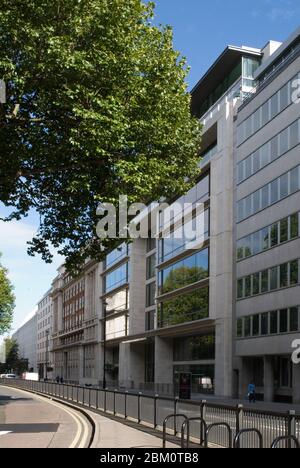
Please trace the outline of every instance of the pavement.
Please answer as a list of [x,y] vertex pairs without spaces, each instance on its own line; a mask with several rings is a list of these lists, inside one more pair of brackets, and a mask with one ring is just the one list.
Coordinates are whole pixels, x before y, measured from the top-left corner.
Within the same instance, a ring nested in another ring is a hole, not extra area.
[[[64,405],[50,400],[15,388],[0,386],[0,448],[74,448],[86,444],[86,438],[82,441],[82,426],[80,433],[78,419],[83,417],[75,408],[72,410]],[[108,418],[98,413],[84,409],[86,414],[91,417],[95,424],[95,433],[91,448],[162,448],[162,435],[150,428],[142,428],[132,421],[122,423],[115,417]],[[168,441],[167,448],[178,448],[178,445]]]
[[0,386],[0,448],[82,448],[88,445],[90,429],[86,420],[82,416],[62,405],[45,398],[16,389]]
[[[133,448],[137,449],[150,448],[162,449],[162,437],[158,432],[150,428],[143,428],[135,423],[133,422],[120,422],[115,418],[107,418],[97,413],[85,410],[93,419],[96,426],[94,440],[91,448]],[[168,441],[167,448],[179,448],[179,446],[173,443]]]

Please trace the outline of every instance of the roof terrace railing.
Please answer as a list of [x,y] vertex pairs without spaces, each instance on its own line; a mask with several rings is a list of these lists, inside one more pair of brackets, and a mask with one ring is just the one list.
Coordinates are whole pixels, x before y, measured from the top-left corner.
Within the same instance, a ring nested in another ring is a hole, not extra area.
[[242,90],[242,78],[239,78],[228,90],[206,113],[200,118],[201,123],[205,126],[206,126],[209,121],[214,118],[215,115],[223,108],[224,104],[228,103],[234,96],[240,97]]
[[288,61],[300,52],[300,44],[299,44],[294,48],[292,48],[290,52],[286,56],[282,57],[282,59],[278,64],[273,66],[269,73],[265,75],[263,79],[259,81],[257,85],[249,92],[243,94],[243,103],[242,105],[243,107],[248,104],[249,101],[256,95],[258,91],[262,88],[271,80],[273,76],[285,66]]

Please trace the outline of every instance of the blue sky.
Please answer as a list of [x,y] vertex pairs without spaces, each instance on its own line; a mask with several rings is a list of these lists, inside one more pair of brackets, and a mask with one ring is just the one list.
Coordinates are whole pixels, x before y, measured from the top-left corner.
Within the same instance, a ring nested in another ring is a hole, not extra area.
[[156,0],[157,22],[173,25],[175,47],[186,57],[191,68],[189,79],[189,86],[192,87],[227,45],[247,45],[253,47],[262,47],[270,40],[284,41],[299,25],[300,11],[300,4],[299,0],[211,0],[207,1],[201,0]]
[[[174,41],[176,49],[186,56],[191,69],[188,81],[190,89],[199,80],[201,76],[228,44],[261,47],[270,39],[282,41],[288,37],[294,29],[298,28],[300,15],[300,0],[253,0],[249,1],[241,0],[211,0],[207,2],[199,0],[157,0],[156,23],[169,24],[174,28]],[[46,265],[38,258],[28,257],[26,253],[26,241],[30,239],[37,229],[37,219],[33,213],[23,221],[4,225],[0,222],[0,250],[3,254],[2,262],[9,270],[10,277],[15,287],[16,301],[14,328],[18,326],[32,310],[37,302],[48,289],[62,259],[56,256],[52,265]],[[0,216],[4,213],[0,205]]]

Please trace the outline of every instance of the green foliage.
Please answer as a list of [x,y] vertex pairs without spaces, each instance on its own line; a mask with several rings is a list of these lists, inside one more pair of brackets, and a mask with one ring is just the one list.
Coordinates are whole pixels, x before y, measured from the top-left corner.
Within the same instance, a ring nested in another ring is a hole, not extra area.
[[6,363],[0,364],[0,373],[8,373],[13,372],[19,375],[28,370],[28,360],[19,358],[19,346],[16,340],[10,338],[6,338],[5,341]]
[[162,326],[166,326],[175,325],[187,322],[203,319],[208,317],[208,288],[202,288],[191,292],[179,295],[162,303],[159,312],[159,321]]
[[[173,49],[172,30],[168,27],[154,27],[152,21],[154,7],[153,3],[146,5],[138,0],[27,0],[0,0],[0,77],[7,82],[7,104],[0,106],[0,200],[13,209],[7,220],[20,219],[35,207],[41,220],[39,232],[28,251],[32,254],[41,253],[45,261],[51,261],[48,243],[52,243],[66,257],[70,268],[89,256],[96,258],[100,255],[99,241],[95,239],[96,211],[99,202],[117,202],[119,195],[127,194],[130,201],[147,202],[165,197],[170,198],[187,190],[186,178],[193,179],[198,173],[197,165],[201,136],[200,123],[190,115],[190,96],[187,92],[185,81],[187,70],[185,60]],[[111,240],[104,245],[113,248]]]
[[15,304],[15,298],[13,292],[13,288],[7,276],[7,271],[0,263],[0,335],[8,331],[10,328],[13,316],[13,312]]

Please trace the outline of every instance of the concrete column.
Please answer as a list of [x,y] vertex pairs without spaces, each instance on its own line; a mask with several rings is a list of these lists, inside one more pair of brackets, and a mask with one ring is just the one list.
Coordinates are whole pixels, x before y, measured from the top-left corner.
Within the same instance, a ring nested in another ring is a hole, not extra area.
[[145,348],[144,343],[120,343],[119,366],[119,377],[120,385],[128,388],[129,387],[134,386],[134,388],[139,388],[139,384],[144,383],[145,375]]
[[128,343],[120,343],[119,350],[119,378],[120,386],[126,387],[130,387],[131,386],[130,365],[130,344]]
[[273,358],[269,356],[265,356],[267,357],[264,357],[264,401],[267,402],[273,402],[274,400],[274,367]]
[[84,378],[85,359],[84,358],[84,347],[82,346],[81,345],[78,349],[78,378],[80,383]]
[[300,404],[300,364],[296,365],[293,365],[293,403],[296,404]]
[[156,337],[155,340],[155,384],[173,384],[173,340],[171,339]]
[[215,395],[222,397],[232,397],[233,389],[232,355],[232,349],[231,320],[219,319],[216,322],[215,334],[216,332],[216,346],[215,369]]
[[133,335],[145,332],[145,316],[146,294],[146,290],[145,286],[146,280],[146,239],[137,239],[131,244],[130,265],[130,304],[129,327],[129,334]]

